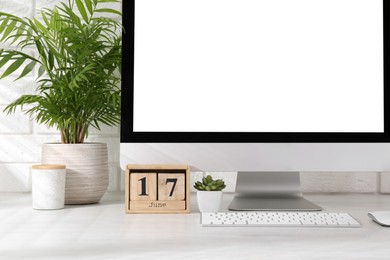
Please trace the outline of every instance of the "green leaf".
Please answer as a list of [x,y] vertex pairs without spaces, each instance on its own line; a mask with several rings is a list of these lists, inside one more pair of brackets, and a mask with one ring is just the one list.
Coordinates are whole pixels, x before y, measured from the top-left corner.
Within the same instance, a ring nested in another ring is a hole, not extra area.
[[94,13],[93,12],[93,8],[92,1],[90,0],[85,0],[85,3],[90,14]]
[[42,61],[45,62],[47,61],[47,57],[44,49],[42,45],[38,39],[35,39],[35,44],[37,48],[38,52],[40,55]]
[[7,18],[4,18],[4,19],[0,26],[0,34],[3,32],[7,25],[9,20],[8,16]]
[[[33,20],[36,27],[41,31],[45,33],[47,32],[47,29],[46,28],[41,22],[34,18],[34,20]],[[42,34],[41,36],[43,36]]]
[[50,23],[46,15],[45,14],[45,13],[42,9],[41,14],[41,15],[47,27],[48,25],[49,27]]
[[82,2],[80,1],[82,0],[76,0],[76,4],[80,13],[82,16],[84,20],[84,21],[88,23],[88,16],[86,12],[86,10]]
[[15,79],[15,81],[23,77],[33,70],[37,62],[36,61],[32,61],[27,65],[26,65],[24,69],[21,74],[20,74],[18,78]]
[[120,16],[122,16],[122,13],[116,10],[109,8],[102,8],[100,9],[96,9],[95,12],[107,13],[111,13],[116,14]]
[[[20,25],[15,34],[13,35],[14,39],[11,43],[12,44],[16,42],[21,36],[26,36],[26,34],[24,34],[25,28],[25,24],[21,24],[23,25]],[[11,38],[11,37],[12,36],[8,37]]]
[[38,77],[37,78],[41,77],[45,71],[45,68],[42,64],[38,70]]
[[119,3],[119,1],[117,0],[99,0],[99,3]]
[[14,26],[15,27],[17,22],[16,21],[12,21],[11,23],[7,25],[6,29],[4,31],[3,36],[0,41],[4,41],[4,39],[6,39],[10,33],[14,30]]
[[23,58],[19,59],[18,59],[9,66],[0,78],[1,79],[9,75],[19,68],[24,62],[26,60]]
[[0,54],[0,58],[2,57],[2,59],[0,59],[0,64],[0,68],[4,66],[11,58],[13,56],[12,54],[8,54],[3,56],[1,55]]
[[50,53],[49,51],[48,56],[48,63],[49,67],[47,67],[51,70],[53,69],[54,65],[54,56],[51,51]]

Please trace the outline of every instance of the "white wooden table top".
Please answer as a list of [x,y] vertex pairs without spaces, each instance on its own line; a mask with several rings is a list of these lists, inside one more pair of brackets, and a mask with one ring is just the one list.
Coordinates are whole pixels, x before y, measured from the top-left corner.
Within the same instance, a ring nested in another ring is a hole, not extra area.
[[[0,193],[0,259],[175,259],[390,259],[390,228],[381,227],[368,218],[367,212],[378,210],[390,210],[390,195],[366,194],[306,194],[306,198],[321,206],[328,212],[348,212],[362,224],[363,228],[321,228],[229,227],[200,227],[200,217],[196,204],[196,196],[191,196],[191,213],[179,215],[137,215],[124,213],[124,193],[107,193],[99,204],[80,206],[68,206],[61,210],[43,211],[33,210],[31,206],[31,193]],[[232,194],[224,194],[224,205],[225,209],[232,198]]]

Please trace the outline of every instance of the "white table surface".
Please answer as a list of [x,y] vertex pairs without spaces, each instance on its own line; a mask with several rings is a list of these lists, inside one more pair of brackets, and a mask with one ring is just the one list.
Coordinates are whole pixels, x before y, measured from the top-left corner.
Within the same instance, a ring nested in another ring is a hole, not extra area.
[[[143,215],[124,214],[124,193],[107,193],[99,204],[76,206],[68,206],[64,209],[47,211],[33,210],[31,206],[31,193],[0,193],[0,259],[390,259],[390,228],[380,226],[368,219],[367,212],[378,210],[390,210],[390,195],[364,194],[305,194],[306,198],[323,207],[326,212],[348,212],[362,224],[363,228],[320,228],[230,227],[201,227],[194,193],[191,198],[191,214]],[[232,194],[224,194],[224,209],[232,199]]]

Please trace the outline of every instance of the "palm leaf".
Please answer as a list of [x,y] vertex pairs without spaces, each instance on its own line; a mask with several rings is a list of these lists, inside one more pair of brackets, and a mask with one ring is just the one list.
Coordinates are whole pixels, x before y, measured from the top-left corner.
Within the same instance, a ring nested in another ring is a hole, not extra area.
[[11,24],[8,24],[6,29],[5,30],[4,29],[3,36],[0,40],[0,41],[4,41],[8,36],[14,29],[16,25],[17,21],[14,20],[9,23]]
[[88,10],[91,15],[93,12],[93,2],[90,0],[85,0],[85,3]]
[[[10,18],[6,17],[1,19],[3,20],[2,23],[0,25],[0,34],[5,30],[9,21],[9,19]],[[2,13],[0,13],[0,18],[2,15]]]
[[19,77],[16,78],[15,81],[20,79],[21,78],[22,78],[32,71],[34,68],[37,62],[36,61],[32,61],[28,64],[27,64],[22,72],[19,76]]
[[75,0],[76,2],[76,4],[78,8],[78,10],[83,18],[85,22],[88,22],[89,18],[85,8],[81,0]]
[[25,59],[18,59],[14,61],[5,71],[0,78],[1,79],[9,75],[15,71],[24,63]]
[[3,50],[1,50],[0,57],[1,58],[0,61],[0,68],[4,66],[12,57],[13,56],[12,53],[8,53],[4,55],[3,52]]
[[96,9],[95,12],[106,13],[111,13],[121,16],[122,14],[122,13],[114,9],[108,8],[102,8],[100,9]]

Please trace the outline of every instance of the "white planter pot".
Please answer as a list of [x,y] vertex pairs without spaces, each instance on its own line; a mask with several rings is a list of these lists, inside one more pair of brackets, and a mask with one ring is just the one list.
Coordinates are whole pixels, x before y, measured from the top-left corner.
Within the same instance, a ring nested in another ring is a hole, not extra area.
[[198,191],[197,193],[197,197],[198,205],[200,212],[207,213],[213,212],[217,212],[220,210],[222,203],[222,195],[223,195],[222,191]]
[[32,205],[34,209],[59,209],[64,208],[65,189],[65,185],[66,173],[65,165],[32,165]]
[[62,164],[66,165],[66,169],[65,204],[87,204],[96,203],[99,201],[106,191],[109,183],[108,168],[108,160],[107,145],[103,143],[66,144],[51,143],[53,144],[44,144],[42,148],[42,164]]

